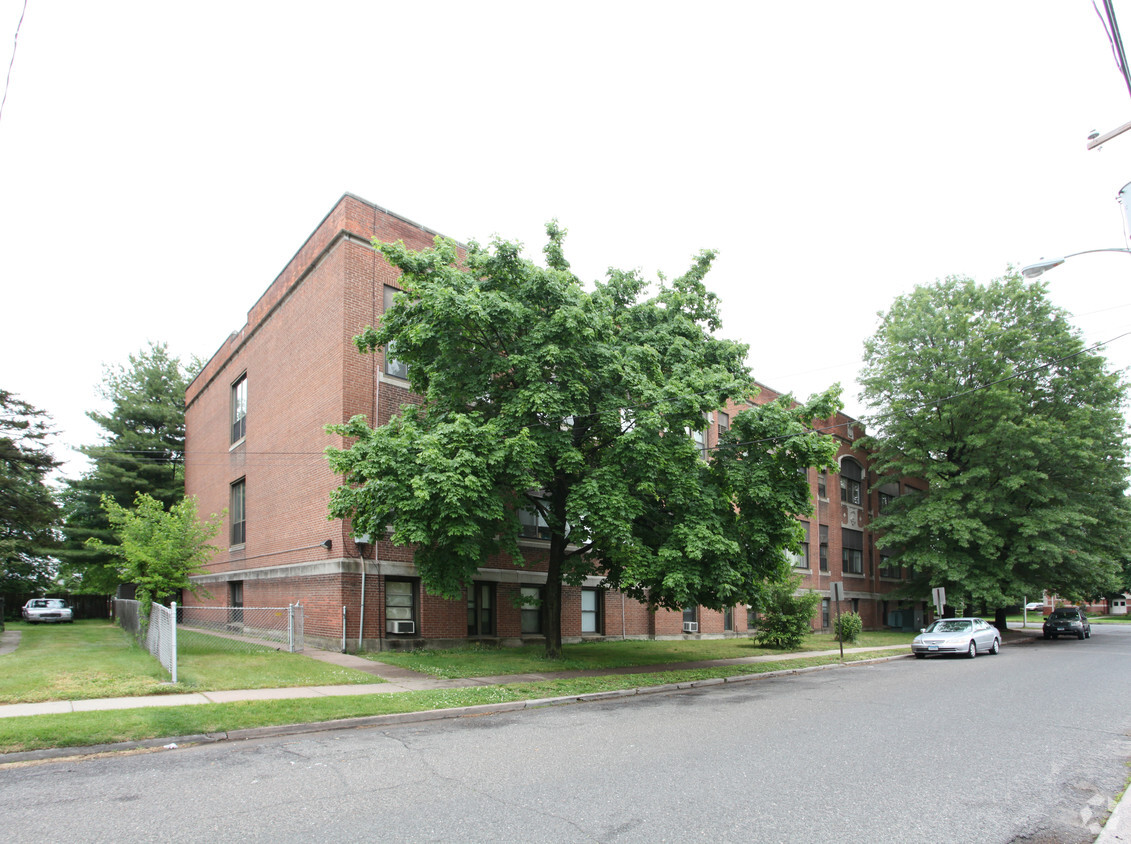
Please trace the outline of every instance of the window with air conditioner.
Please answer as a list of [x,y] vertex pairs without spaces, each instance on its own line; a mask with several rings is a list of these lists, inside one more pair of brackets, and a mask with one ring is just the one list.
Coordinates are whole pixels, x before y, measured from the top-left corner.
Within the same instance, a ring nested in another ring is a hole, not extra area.
[[410,580],[385,579],[385,606],[386,632],[395,635],[410,635],[416,633],[416,589],[415,582]]

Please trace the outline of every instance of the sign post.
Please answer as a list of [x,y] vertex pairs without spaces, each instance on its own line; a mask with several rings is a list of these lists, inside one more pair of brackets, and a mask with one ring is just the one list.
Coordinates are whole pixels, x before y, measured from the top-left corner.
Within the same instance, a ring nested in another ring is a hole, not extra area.
[[932,590],[933,601],[936,607],[936,611],[937,617],[942,617],[944,608],[946,603],[945,588],[943,587],[934,587]]
[[837,622],[836,626],[837,632],[837,638],[839,643],[841,660],[843,660],[843,642],[839,634],[840,630],[840,603],[843,599],[843,582],[838,581],[830,583],[831,597],[836,606],[836,614]]

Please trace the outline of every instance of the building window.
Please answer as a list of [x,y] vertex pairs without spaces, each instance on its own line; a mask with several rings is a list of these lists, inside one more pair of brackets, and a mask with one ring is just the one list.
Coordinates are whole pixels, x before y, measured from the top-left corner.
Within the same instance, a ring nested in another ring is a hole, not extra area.
[[821,602],[821,620],[822,628],[828,628],[830,625],[830,611],[831,599],[825,597]]
[[244,600],[243,593],[243,581],[229,581],[229,622],[243,624],[243,612]]
[[817,483],[818,498],[827,500],[827,472],[823,470],[818,474]]
[[[407,379],[407,364],[395,358],[394,343],[390,343],[385,347],[384,354],[385,363],[384,370],[387,375]],[[396,288],[385,285],[384,290],[384,312],[392,308],[395,294],[399,292]]]
[[794,567],[798,568],[809,569],[809,536],[810,526],[808,522],[801,522],[804,533],[804,538],[801,544],[799,552],[792,554],[792,560]]
[[828,546],[829,542],[827,525],[819,525],[819,553],[820,557],[819,564],[821,572],[829,572]]
[[893,500],[896,497],[881,491],[878,495],[878,506],[880,513],[884,512]]
[[706,459],[707,455],[706,434],[706,430],[689,430],[688,432],[701,458]]
[[734,632],[734,616],[732,607],[726,607],[723,611],[723,628],[725,632]]
[[231,443],[236,443],[245,438],[246,434],[247,394],[247,379],[245,373],[232,385],[231,392]]
[[230,546],[243,546],[246,541],[246,484],[244,479],[240,479],[231,485],[229,510],[230,522]]
[[853,613],[859,615],[860,605],[860,599],[854,597],[851,601],[851,609]]
[[547,540],[551,539],[551,532],[546,521],[538,510],[523,508],[517,511],[520,524],[520,533],[521,537]]
[[401,580],[385,579],[385,606],[386,632],[395,635],[416,634],[415,583],[410,580]]
[[843,574],[863,575],[863,532],[847,529],[842,529],[842,552]]
[[720,438],[729,430],[729,414],[725,412],[719,411],[718,414],[718,434]]
[[602,591],[595,588],[581,588],[581,633],[601,633],[602,627],[602,614],[601,610],[602,600]]
[[488,582],[476,582],[469,588],[467,609],[468,619],[468,636],[488,636],[494,633],[494,596],[495,584]]
[[890,564],[890,555],[880,554],[880,568],[879,573],[882,578],[900,579],[902,574],[900,565],[894,566]]
[[862,505],[862,470],[860,464],[851,459],[846,459],[841,463],[840,474],[841,500],[844,504]]
[[543,594],[543,587],[520,587],[520,595],[522,600],[521,611],[521,630],[522,634],[530,635],[541,634],[543,630],[542,614]]
[[757,626],[758,613],[755,607],[751,606],[747,606],[747,630],[750,631],[755,630]]

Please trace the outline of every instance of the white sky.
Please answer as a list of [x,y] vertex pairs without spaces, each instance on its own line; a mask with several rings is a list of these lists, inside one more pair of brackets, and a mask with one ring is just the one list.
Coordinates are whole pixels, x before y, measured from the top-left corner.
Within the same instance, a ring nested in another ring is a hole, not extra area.
[[[1131,132],[1089,153],[1085,137],[1131,121],[1131,101],[1090,0],[811,3],[523,2],[91,2],[29,0],[0,125],[0,385],[53,415],[61,434],[57,455],[82,468],[65,446],[96,442],[99,429],[83,415],[95,406],[103,365],[121,363],[151,340],[166,341],[177,356],[211,356],[343,192],[350,192],[457,239],[519,238],[539,260],[545,220],[557,216],[568,229],[567,256],[582,279],[598,278],[609,265],[677,276],[701,247],[721,250],[707,284],[723,298],[724,335],[747,341],[758,380],[805,396],[840,380],[849,414],[863,414],[854,378],[878,312],[915,285],[958,273],[986,281],[1014,265],[1085,249],[1126,246],[1116,192],[1131,179]],[[1053,295],[1094,343],[1131,331],[1131,260],[1124,254],[1077,257],[1047,275]],[[23,0],[0,0],[0,74],[5,73]],[[1131,366],[1130,336],[1106,347],[1114,367]],[[1131,33],[1131,0],[1116,0],[1121,22]]]

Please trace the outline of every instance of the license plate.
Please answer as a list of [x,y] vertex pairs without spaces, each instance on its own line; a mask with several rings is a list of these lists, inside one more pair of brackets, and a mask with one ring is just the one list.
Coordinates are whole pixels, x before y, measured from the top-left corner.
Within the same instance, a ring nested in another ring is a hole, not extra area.
[[938,645],[929,645],[928,648],[929,651],[936,651],[940,648],[939,647]]

